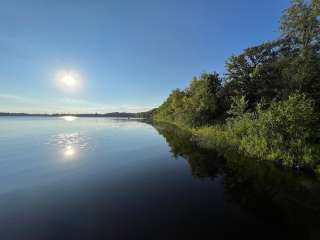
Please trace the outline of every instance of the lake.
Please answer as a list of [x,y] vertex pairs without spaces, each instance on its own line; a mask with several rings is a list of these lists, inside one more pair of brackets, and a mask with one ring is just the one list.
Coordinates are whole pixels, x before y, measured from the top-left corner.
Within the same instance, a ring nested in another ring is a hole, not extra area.
[[0,239],[12,240],[17,239],[146,239],[201,239],[208,235],[213,239],[238,238],[242,236],[250,239],[320,239],[320,185],[318,180],[302,173],[282,169],[272,164],[246,159],[233,153],[227,153],[223,156],[215,151],[203,149],[193,142],[189,134],[173,127],[163,124],[151,125],[137,120],[97,118],[0,117]]

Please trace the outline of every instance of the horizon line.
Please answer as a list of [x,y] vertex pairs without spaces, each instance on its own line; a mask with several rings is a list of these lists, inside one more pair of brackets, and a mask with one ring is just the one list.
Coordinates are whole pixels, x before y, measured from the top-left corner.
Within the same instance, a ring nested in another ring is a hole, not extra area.
[[100,113],[89,113],[91,112],[85,113],[72,113],[68,112],[60,113],[37,113],[19,112],[0,112],[0,116],[9,115],[42,115],[53,116],[60,115],[58,116],[69,115],[99,115],[116,114],[134,114],[145,113],[153,110],[157,108],[153,108],[151,109],[146,111],[138,112],[123,112],[119,111]]

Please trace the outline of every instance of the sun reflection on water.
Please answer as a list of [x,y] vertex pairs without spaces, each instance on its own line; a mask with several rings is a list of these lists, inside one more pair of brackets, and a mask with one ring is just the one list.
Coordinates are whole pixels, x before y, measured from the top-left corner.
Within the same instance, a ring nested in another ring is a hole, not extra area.
[[83,133],[76,132],[72,132],[74,133],[64,133],[58,134],[53,136],[49,139],[48,144],[55,146],[62,160],[70,161],[74,161],[80,158],[81,152],[86,151],[88,148],[88,144],[89,140],[88,136],[81,134]]
[[64,116],[60,118],[64,119],[66,121],[71,122],[75,120],[76,120],[77,117],[73,116]]
[[65,147],[64,150],[64,157],[69,159],[73,157],[76,153],[76,151],[74,147],[70,145],[69,145]]

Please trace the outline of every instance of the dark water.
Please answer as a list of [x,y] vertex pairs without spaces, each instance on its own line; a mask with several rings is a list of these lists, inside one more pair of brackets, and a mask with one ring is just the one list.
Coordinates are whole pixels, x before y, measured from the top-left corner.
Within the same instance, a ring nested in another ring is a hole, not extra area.
[[171,239],[271,239],[320,239],[320,185],[318,181],[302,174],[286,171],[271,164],[260,163],[242,158],[231,153],[222,158],[216,152],[201,149],[192,142],[188,134],[172,127],[161,125],[154,126],[136,121],[90,118],[67,119],[55,118],[10,118],[2,117],[0,121],[0,239],[32,239]]

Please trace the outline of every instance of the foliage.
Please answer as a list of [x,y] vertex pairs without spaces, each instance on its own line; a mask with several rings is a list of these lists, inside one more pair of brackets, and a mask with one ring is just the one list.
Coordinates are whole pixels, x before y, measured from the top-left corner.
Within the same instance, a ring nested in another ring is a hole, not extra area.
[[239,117],[243,115],[246,111],[248,107],[248,102],[245,98],[244,96],[235,96],[237,97],[232,97],[232,102],[230,110],[227,113],[236,117]]
[[233,96],[245,95],[249,101],[249,105],[253,107],[261,98],[272,100],[273,99],[280,99],[286,94],[282,91],[288,83],[284,70],[289,64],[289,56],[295,55],[294,51],[286,40],[281,40],[270,42],[246,49],[243,53],[237,56],[233,56],[228,59],[226,63],[226,82],[224,95]]
[[[300,94],[293,94],[287,101],[273,102],[269,108],[264,111],[259,103],[254,113],[250,113],[246,112],[242,114],[228,119],[226,124],[223,128],[214,126],[197,130],[198,136],[204,139],[213,139],[222,145],[231,144],[249,156],[261,159],[276,160],[285,166],[294,167],[314,167],[318,162],[318,152],[312,141],[316,133],[313,127],[317,120],[314,110],[313,101]],[[216,142],[215,147],[220,146]],[[238,104],[233,103],[234,107]]]
[[320,21],[319,17],[320,11],[320,7],[319,0],[312,0],[311,3],[307,3],[303,0],[293,0],[291,6],[285,11],[283,16],[281,20],[281,26],[282,34],[284,38],[290,38],[297,47],[301,47],[304,49],[318,47],[320,36],[320,29],[319,25]]
[[205,73],[198,78],[194,78],[189,87],[184,90],[174,90],[167,99],[155,112],[153,116],[154,120],[168,122],[191,129],[200,139],[202,143],[221,148],[232,147],[250,156],[279,162],[286,166],[295,167],[310,167],[319,169],[316,147],[320,140],[320,136],[316,130],[319,123],[317,116],[320,111],[320,0],[307,1],[299,0],[293,0],[291,5],[284,12],[280,25],[281,35],[279,39],[245,49],[241,54],[232,56],[227,60],[225,77],[221,77],[216,73],[211,74]]
[[182,91],[178,89],[173,91],[165,102],[165,103],[160,106],[154,117],[156,120],[173,122],[177,124],[193,127],[212,123],[214,119],[217,112],[218,104],[217,93],[221,86],[221,80],[217,73],[210,74],[204,73],[198,78],[195,77],[192,81],[189,88]]

